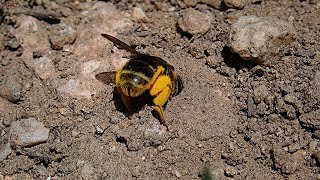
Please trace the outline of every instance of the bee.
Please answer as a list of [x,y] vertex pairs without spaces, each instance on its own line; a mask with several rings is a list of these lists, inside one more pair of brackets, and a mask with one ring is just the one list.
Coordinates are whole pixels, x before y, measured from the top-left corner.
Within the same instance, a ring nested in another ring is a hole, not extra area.
[[[130,46],[116,38],[110,35],[106,34],[100,34],[104,37],[112,42],[120,49],[124,49],[132,54],[132,56],[126,64],[116,72],[115,79],[116,90],[121,96],[122,101],[125,106],[129,110],[133,103],[132,100],[147,94],[151,96],[155,112],[157,113],[161,124],[162,124],[168,128],[166,121],[166,115],[165,117],[164,107],[170,98],[176,95],[182,91],[183,85],[181,78],[178,76],[174,67],[162,59],[158,57],[140,53]],[[102,79],[105,73],[101,73],[96,75],[97,80]]]

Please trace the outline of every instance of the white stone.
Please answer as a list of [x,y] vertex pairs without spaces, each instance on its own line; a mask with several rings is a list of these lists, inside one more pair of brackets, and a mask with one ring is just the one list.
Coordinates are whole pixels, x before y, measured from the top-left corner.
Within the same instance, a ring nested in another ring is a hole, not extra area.
[[53,76],[55,73],[55,71],[52,60],[45,56],[38,58],[33,60],[33,66],[35,70],[36,75],[40,78],[44,80],[49,78]]
[[243,60],[250,60],[262,64],[269,62],[277,55],[278,55],[283,45],[288,45],[295,41],[296,32],[291,24],[273,17],[242,16],[236,23],[232,25],[229,37],[229,45],[231,49],[234,52],[240,55]]
[[44,142],[48,139],[49,133],[49,129],[45,128],[43,124],[44,123],[39,122],[34,118],[30,117],[32,118],[25,119],[21,119],[17,121],[12,122],[10,131],[11,135],[11,141],[15,144],[23,147],[36,145]]
[[58,93],[62,94],[63,95],[67,95],[73,97],[77,97],[82,98],[91,99],[91,95],[95,94],[95,91],[89,91],[91,90],[87,89],[86,82],[79,79],[70,79],[67,83],[61,86],[57,89]]
[[144,12],[141,8],[137,7],[134,7],[133,10],[132,14],[132,18],[133,20],[138,22],[142,21],[146,19],[146,16]]

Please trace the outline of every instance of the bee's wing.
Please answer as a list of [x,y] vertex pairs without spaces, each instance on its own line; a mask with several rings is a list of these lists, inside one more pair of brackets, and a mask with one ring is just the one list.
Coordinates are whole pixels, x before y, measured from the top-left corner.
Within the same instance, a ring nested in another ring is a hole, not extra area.
[[116,74],[116,72],[115,71],[111,71],[109,72],[103,72],[96,75],[95,74],[96,79],[103,83],[104,84],[115,84]]
[[115,46],[116,46],[120,49],[124,49],[133,54],[134,55],[141,55],[140,53],[133,48],[127,44],[112,36],[107,34],[100,34],[104,37],[113,42]]

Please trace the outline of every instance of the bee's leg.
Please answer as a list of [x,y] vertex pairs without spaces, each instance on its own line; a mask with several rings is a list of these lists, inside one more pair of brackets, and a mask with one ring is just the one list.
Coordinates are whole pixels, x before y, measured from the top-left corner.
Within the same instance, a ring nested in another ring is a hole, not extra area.
[[157,78],[152,87],[150,90],[150,95],[155,97],[153,101],[155,106],[154,108],[155,110],[159,115],[160,120],[162,124],[166,126],[168,128],[166,123],[164,109],[163,107],[170,97],[172,92],[172,82],[169,76],[163,75],[162,75]]
[[165,70],[164,67],[160,66],[158,66],[157,69],[149,83],[151,84],[149,85],[153,85],[160,75],[161,77],[161,74],[163,74]]

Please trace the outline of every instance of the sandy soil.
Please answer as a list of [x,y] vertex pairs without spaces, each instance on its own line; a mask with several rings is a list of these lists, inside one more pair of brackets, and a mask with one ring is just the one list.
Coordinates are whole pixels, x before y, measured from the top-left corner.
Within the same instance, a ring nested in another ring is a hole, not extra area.
[[[3,149],[9,140],[10,125],[13,121],[33,117],[50,130],[49,137],[46,142],[34,146],[22,147],[11,144],[12,152],[0,163],[0,179],[90,179],[200,179],[204,167],[208,167],[216,179],[320,179],[320,62],[320,2],[315,0],[265,0],[248,2],[243,8],[235,9],[220,7],[214,7],[195,1],[117,1],[100,2],[96,1],[34,0],[24,1],[15,0],[11,1],[0,1],[1,42],[0,71],[0,125],[1,135],[0,144]],[[125,52],[116,49],[111,42],[102,37],[100,33],[108,33],[134,46],[138,51],[163,58],[175,67],[184,82],[184,90],[169,101],[165,109],[168,119],[169,132],[153,115],[150,106],[144,107],[130,119],[126,116],[117,96],[113,94],[114,84],[106,85],[95,79],[95,74],[102,72],[115,70],[115,64],[124,59]],[[274,62],[268,66],[242,61],[238,56],[234,56],[228,48],[228,38],[231,25],[236,22],[238,18],[247,15],[266,17],[273,16],[291,23],[296,31],[296,42],[283,48],[282,55],[276,56]],[[212,21],[208,31],[199,35],[186,34],[179,29],[177,23],[189,7],[209,16]],[[135,6],[144,12],[145,16],[135,13]]]

